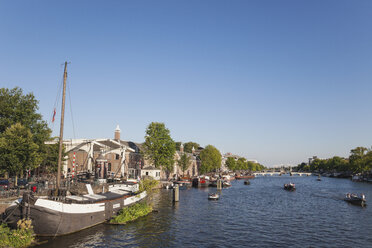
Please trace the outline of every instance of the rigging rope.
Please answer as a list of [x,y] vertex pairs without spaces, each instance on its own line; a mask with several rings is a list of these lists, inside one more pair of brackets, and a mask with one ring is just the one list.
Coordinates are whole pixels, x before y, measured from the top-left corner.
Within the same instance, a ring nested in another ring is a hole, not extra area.
[[53,119],[54,114],[54,110],[58,111],[59,104],[61,96],[61,93],[63,85],[63,77],[60,82],[59,87],[57,87],[56,99],[55,100],[52,111],[51,116],[49,121],[49,124],[53,125],[52,126],[52,131],[54,131],[54,122],[52,121]]
[[71,96],[70,90],[69,83],[67,83],[68,93],[69,102],[70,106],[71,119],[72,123],[73,135],[74,139],[76,139],[75,131],[75,127],[74,122],[72,109]]

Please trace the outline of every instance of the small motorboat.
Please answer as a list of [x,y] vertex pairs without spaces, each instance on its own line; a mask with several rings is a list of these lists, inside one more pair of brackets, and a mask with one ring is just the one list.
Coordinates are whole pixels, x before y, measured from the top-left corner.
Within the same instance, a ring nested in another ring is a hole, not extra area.
[[359,197],[357,194],[351,193],[353,194],[347,193],[344,199],[345,201],[350,203],[354,205],[365,206],[366,206],[366,199],[364,194],[361,194]]
[[296,190],[295,185],[294,183],[287,183],[289,184],[284,184],[284,189],[289,191],[293,191]]
[[226,188],[231,187],[232,186],[230,182],[226,181],[223,181],[223,187]]
[[317,180],[317,181],[321,181],[321,178],[319,174]]
[[218,200],[219,199],[219,195],[216,193],[211,193],[209,194],[208,195],[208,200]]
[[245,180],[244,183],[244,185],[250,185],[250,181],[249,180]]

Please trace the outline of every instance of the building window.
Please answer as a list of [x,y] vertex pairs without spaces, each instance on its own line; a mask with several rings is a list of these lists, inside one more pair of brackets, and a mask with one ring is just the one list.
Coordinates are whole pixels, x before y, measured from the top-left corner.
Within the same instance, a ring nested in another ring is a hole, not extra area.
[[111,171],[111,163],[108,163],[108,171]]
[[119,160],[119,154],[116,154],[116,160]]
[[149,175],[147,171],[146,173],[147,177]]

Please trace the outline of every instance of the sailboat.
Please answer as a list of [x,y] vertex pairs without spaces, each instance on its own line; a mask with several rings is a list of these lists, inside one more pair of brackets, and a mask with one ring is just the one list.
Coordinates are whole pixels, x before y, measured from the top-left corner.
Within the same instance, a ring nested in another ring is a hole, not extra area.
[[65,99],[67,72],[67,62],[65,62],[63,85],[62,107],[61,114],[61,123],[59,141],[59,150],[58,167],[56,188],[47,196],[35,196],[30,192],[24,193],[22,198],[15,201],[6,209],[2,217],[3,222],[6,222],[11,228],[17,228],[17,222],[22,219],[31,219],[35,234],[39,236],[58,236],[73,233],[99,224],[111,219],[113,215],[117,214],[122,208],[133,204],[144,199],[147,195],[146,191],[139,193],[139,185],[133,182],[127,183],[108,185],[108,191],[104,193],[95,194],[90,184],[86,184],[88,194],[82,195],[67,195],[66,190],[60,189],[62,154]]

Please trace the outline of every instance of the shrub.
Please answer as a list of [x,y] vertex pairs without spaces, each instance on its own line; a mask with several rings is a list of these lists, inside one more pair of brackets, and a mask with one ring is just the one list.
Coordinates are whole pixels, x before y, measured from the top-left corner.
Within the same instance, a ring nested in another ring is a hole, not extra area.
[[150,191],[159,184],[159,181],[153,179],[147,178],[145,179],[140,181],[139,188],[139,193],[143,192],[144,191],[150,192],[148,191]]
[[133,221],[140,217],[144,216],[152,212],[152,207],[149,205],[145,203],[137,203],[129,207],[125,208],[122,209],[117,216],[113,217],[114,218],[110,220],[110,223],[115,224],[124,224],[128,222]]
[[0,246],[1,248],[10,247],[18,248],[30,246],[34,241],[35,238],[33,230],[31,224],[31,220],[19,220],[17,224],[18,228],[14,230],[11,229],[4,224],[0,225]]

